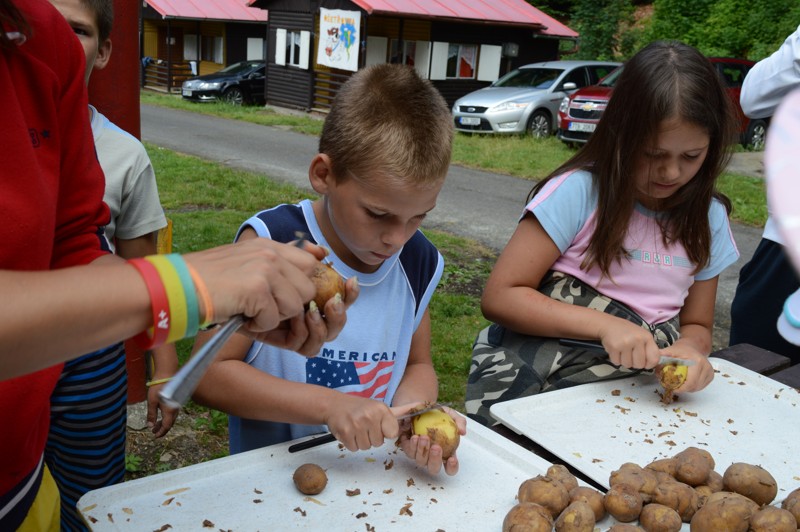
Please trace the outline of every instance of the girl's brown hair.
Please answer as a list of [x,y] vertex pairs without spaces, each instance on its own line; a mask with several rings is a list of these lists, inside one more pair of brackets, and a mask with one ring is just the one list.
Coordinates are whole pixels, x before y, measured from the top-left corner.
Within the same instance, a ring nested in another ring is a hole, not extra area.
[[661,203],[659,221],[663,234],[664,243],[681,242],[697,272],[708,263],[710,256],[711,234],[708,218],[712,198],[719,199],[730,213],[732,203],[715,188],[715,181],[727,165],[731,155],[730,147],[736,136],[735,120],[731,104],[713,64],[693,47],[675,41],[657,41],[648,45],[626,62],[607,107],[595,131],[581,150],[532,189],[530,197],[535,196],[548,180],[569,170],[583,169],[591,172],[598,195],[597,222],[582,268],[587,269],[597,265],[606,276],[613,261],[622,261],[626,254],[623,244],[636,202],[635,172],[637,161],[657,140],[660,125],[666,120],[678,118],[705,129],[709,136],[709,144],[705,160],[695,176],[672,196]]

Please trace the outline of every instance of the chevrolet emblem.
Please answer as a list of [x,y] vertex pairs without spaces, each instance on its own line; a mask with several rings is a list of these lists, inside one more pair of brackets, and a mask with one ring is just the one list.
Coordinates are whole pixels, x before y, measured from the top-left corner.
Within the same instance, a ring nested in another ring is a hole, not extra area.
[[592,111],[596,109],[597,105],[593,102],[587,102],[585,103],[584,103],[580,106],[581,110],[586,111]]

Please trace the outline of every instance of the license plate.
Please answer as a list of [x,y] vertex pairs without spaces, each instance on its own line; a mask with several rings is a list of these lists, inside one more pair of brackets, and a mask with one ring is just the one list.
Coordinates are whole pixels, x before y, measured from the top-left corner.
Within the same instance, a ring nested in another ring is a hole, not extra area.
[[184,89],[182,89],[182,96],[187,97],[191,97],[192,95],[192,90]]
[[480,125],[481,121],[480,118],[470,117],[460,117],[459,121],[461,125],[470,126],[476,126]]
[[567,130],[571,131],[586,132],[590,133],[594,131],[597,125],[593,123],[582,123],[570,122]]

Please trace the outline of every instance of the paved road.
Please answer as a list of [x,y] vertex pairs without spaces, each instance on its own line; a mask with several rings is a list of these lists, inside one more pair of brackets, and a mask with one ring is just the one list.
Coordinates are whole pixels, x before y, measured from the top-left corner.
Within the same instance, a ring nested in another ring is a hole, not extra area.
[[[226,165],[255,172],[308,189],[307,167],[317,148],[317,138],[299,134],[280,128],[267,127],[192,113],[142,105],[142,140],[176,151],[220,162]],[[428,216],[425,226],[444,230],[477,240],[498,251],[502,249],[512,233],[531,186],[530,181],[504,175],[479,171],[452,165],[436,208]],[[752,254],[760,238],[761,229],[734,223],[733,232],[742,257],[736,264],[721,275],[717,301],[715,348],[727,346],[730,303],[735,289],[739,269]],[[738,155],[733,164],[739,172],[748,173],[755,168],[752,155]]]

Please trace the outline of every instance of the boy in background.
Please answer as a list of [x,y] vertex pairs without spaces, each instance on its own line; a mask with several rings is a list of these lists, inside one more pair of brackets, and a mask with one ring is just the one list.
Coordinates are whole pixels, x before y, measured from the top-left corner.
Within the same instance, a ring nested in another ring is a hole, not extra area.
[[[87,491],[120,482],[124,479],[125,460],[127,380],[124,345],[120,343],[68,362],[51,397],[51,425],[45,458],[58,485],[62,500],[62,530],[81,530],[85,528],[75,506],[79,498]],[[156,232],[167,224],[159,199],[155,177],[149,158],[141,142],[115,125],[90,105],[88,110],[98,158],[106,178],[104,200],[111,212],[111,220],[104,230],[110,245],[116,254],[126,259],[156,254]],[[73,29],[83,48],[86,58],[85,81],[88,85],[92,69],[102,69],[109,63],[112,47],[110,36],[113,20],[113,0],[50,0]],[[148,424],[157,438],[167,434],[179,411],[158,403],[159,384],[148,389]],[[174,345],[170,344],[153,350],[155,369],[152,378],[154,382],[169,378],[177,371],[178,361]]]
[[[443,272],[443,257],[418,229],[435,204],[448,170],[453,136],[451,113],[437,89],[407,66],[383,64],[360,70],[341,88],[324,123],[318,154],[310,161],[309,183],[321,198],[264,210],[243,223],[236,239],[269,238],[286,243],[295,239],[298,231],[309,235],[310,241],[330,249],[329,262],[346,281],[346,302],[357,288],[359,302],[348,309],[348,320],[340,335],[317,352],[307,352],[303,345],[294,350],[312,358],[302,358],[295,352],[263,344],[236,333],[222,349],[197,389],[194,400],[229,413],[230,450],[236,453],[321,432],[327,429],[350,451],[383,445],[384,439],[399,435],[398,417],[421,402],[436,402],[438,383],[431,357],[431,328],[428,304]],[[427,436],[413,436],[400,441],[405,454],[434,475],[443,468],[452,476],[459,468],[455,455],[443,464],[441,447],[431,444]],[[306,319],[321,320],[320,313],[343,304],[338,294],[321,309],[312,304]],[[463,435],[467,420],[449,409]],[[210,333],[195,343],[196,351]]]

